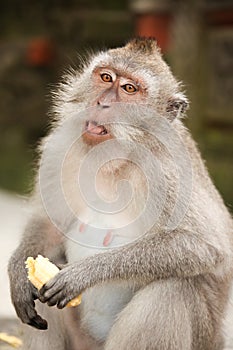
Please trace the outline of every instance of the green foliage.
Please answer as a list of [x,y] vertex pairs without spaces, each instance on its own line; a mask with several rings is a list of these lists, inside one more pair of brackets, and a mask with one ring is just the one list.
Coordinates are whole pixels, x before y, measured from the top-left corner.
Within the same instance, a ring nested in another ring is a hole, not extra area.
[[206,160],[206,164],[210,174],[216,186],[222,195],[226,203],[231,211],[233,211],[233,193],[232,188],[233,166],[233,134],[232,130],[210,129],[203,129],[202,134],[198,136],[199,141],[199,145],[203,156]]
[[33,175],[33,150],[25,143],[24,139],[23,134],[16,130],[7,131],[9,132],[4,132],[0,141],[0,187],[6,189],[24,194],[28,193],[30,189]]

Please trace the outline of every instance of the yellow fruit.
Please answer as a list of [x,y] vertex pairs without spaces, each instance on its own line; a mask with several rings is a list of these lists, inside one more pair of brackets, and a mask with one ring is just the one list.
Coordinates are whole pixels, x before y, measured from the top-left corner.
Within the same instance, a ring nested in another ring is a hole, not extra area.
[[4,333],[0,333],[0,340],[5,342],[12,346],[12,347],[17,348],[22,346],[22,341],[18,337],[7,335],[9,334]]
[[[46,283],[51,279],[60,271],[57,266],[50,262],[48,258],[44,258],[44,257],[40,255],[39,254],[35,260],[33,257],[28,257],[25,263],[28,270],[28,278],[30,281],[38,290]],[[81,302],[81,295],[79,295],[79,296],[71,300],[67,305],[69,307],[73,307],[78,306]]]

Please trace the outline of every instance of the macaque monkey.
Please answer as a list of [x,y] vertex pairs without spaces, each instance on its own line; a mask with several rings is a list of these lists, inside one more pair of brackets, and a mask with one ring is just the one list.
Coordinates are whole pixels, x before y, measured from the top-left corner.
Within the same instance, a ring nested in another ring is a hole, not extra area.
[[[232,219],[210,178],[195,144],[181,120],[189,104],[178,83],[165,62],[155,41],[151,39],[135,39],[123,47],[101,52],[85,62],[80,71],[73,71],[66,76],[54,95],[53,120],[50,133],[40,145],[41,162],[32,199],[33,212],[20,244],[8,263],[12,300],[19,318],[25,323],[25,349],[74,350],[220,350],[224,348],[223,323],[228,304],[233,268],[233,226]],[[38,291],[28,281],[24,262],[28,256],[36,257],[40,253],[61,267],[61,271]],[[66,304],[81,293],[83,302],[77,308],[67,308]],[[124,186],[127,181],[131,187],[131,200],[127,201],[130,189]],[[94,201],[90,204],[85,196]],[[95,184],[89,182],[90,178],[94,179]],[[62,191],[65,201],[59,196]]]

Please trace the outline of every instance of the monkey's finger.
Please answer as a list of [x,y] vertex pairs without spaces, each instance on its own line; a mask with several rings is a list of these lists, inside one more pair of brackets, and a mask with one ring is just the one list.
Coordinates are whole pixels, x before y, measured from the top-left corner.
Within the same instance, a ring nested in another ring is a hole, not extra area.
[[57,304],[64,296],[64,295],[63,291],[60,291],[60,292],[54,295],[54,296],[47,300],[48,307],[49,306],[53,306]]
[[41,318],[39,315],[37,315],[31,319],[30,320],[27,324],[31,326],[40,330],[46,330],[48,327],[47,321],[46,320]]
[[37,288],[33,285],[31,283],[32,287],[32,292],[33,298],[34,300],[39,299],[39,292]]
[[59,301],[57,304],[57,308],[59,309],[63,309],[68,303],[71,299],[66,297],[64,299]]
[[26,307],[17,307],[16,305],[16,311],[18,316],[22,321],[22,322],[32,326],[38,329],[47,329],[47,321],[41,318],[37,313],[35,309],[35,304],[33,300],[26,304]]
[[57,300],[53,298],[51,298],[47,303],[48,306],[51,307],[56,305],[57,304]]
[[64,286],[60,285],[57,286],[53,284],[50,288],[46,283],[39,291],[39,300],[44,303],[45,303],[51,298],[61,291],[62,291],[63,287]]
[[[55,285],[57,281],[57,275],[51,279],[46,283],[39,289],[39,296],[42,296],[43,295]],[[58,275],[59,277],[59,274]]]
[[35,309],[35,305],[34,301],[27,305],[26,312],[27,322],[24,322],[31,326],[38,329],[42,330],[46,330],[48,327],[47,321],[43,319],[42,318],[40,315],[38,315]]
[[56,264],[57,267],[61,270],[65,268],[66,266],[67,268],[67,264]]

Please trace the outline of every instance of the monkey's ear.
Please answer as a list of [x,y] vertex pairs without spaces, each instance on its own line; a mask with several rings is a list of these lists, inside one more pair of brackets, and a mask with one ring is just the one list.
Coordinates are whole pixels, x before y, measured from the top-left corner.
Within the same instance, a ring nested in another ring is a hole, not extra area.
[[184,94],[179,92],[179,93],[174,94],[168,101],[166,110],[168,115],[169,120],[171,120],[171,121],[176,118],[182,118],[184,115],[189,106],[188,100]]

